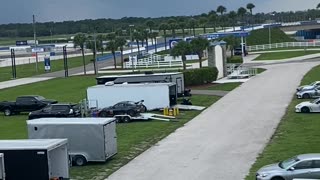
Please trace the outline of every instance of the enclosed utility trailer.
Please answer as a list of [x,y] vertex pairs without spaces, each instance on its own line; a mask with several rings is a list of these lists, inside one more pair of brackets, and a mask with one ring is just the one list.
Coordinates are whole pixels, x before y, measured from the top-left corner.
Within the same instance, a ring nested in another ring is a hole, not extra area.
[[183,73],[179,72],[175,72],[171,73],[166,73],[138,74],[118,75],[103,76],[99,77],[96,78],[98,86],[99,85],[103,85],[108,82],[114,82],[114,84],[118,84],[127,83],[131,84],[144,83],[175,83],[176,85],[176,91],[178,96],[180,96],[184,95],[185,91],[184,81],[184,77]]
[[44,118],[40,119],[31,120],[27,121],[29,139],[41,139],[64,138],[68,139],[69,154],[74,164],[80,166],[84,165],[88,162],[104,162],[111,157],[117,153],[117,147],[116,124],[115,118]]
[[6,180],[20,180],[24,179],[41,180],[48,180],[52,178],[69,179],[69,162],[67,146],[67,139],[35,139],[33,140],[0,140],[0,151],[4,156],[4,160],[5,168],[4,166]]
[[103,108],[115,105],[117,103],[124,101],[131,101],[136,102],[144,99],[143,105],[144,104],[148,110],[160,109],[162,108],[169,107],[176,104],[177,98],[176,89],[176,85],[172,83],[146,83],[144,84],[123,84],[103,85],[99,85],[87,88],[87,97],[89,108]]

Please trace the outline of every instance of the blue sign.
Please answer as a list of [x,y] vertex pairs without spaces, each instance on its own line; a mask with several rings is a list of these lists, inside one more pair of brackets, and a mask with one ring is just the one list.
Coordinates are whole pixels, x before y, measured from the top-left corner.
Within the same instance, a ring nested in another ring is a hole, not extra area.
[[24,46],[28,45],[28,42],[26,41],[16,41],[16,46]]
[[55,56],[55,52],[50,52],[50,56]]
[[45,57],[44,59],[45,71],[50,71],[51,69],[51,65],[50,58],[49,57]]
[[201,36],[208,39],[216,39],[225,37],[233,35],[233,36],[238,37],[246,37],[250,35],[250,33],[246,31],[240,31],[236,32],[232,32],[220,33],[215,33],[203,35]]
[[169,45],[170,49],[171,49],[179,42],[183,40],[184,39],[179,39],[181,38],[177,39],[170,39],[169,41]]

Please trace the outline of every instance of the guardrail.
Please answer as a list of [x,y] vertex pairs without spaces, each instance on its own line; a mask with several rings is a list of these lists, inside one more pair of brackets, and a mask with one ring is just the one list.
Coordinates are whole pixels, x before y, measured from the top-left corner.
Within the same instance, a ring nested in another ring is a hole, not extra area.
[[[172,67],[182,67],[183,65],[182,61],[159,61],[151,63],[142,61],[140,62],[138,62],[133,64],[133,68],[137,69],[138,68],[155,68]],[[126,62],[125,64],[125,68],[132,68],[132,64],[130,62]]]
[[282,43],[266,44],[260,45],[248,46],[246,47],[247,51],[254,51],[265,50],[279,48],[296,47],[304,47],[302,48],[309,47],[315,47],[319,46],[320,49],[320,42],[315,41],[313,42],[286,42]]

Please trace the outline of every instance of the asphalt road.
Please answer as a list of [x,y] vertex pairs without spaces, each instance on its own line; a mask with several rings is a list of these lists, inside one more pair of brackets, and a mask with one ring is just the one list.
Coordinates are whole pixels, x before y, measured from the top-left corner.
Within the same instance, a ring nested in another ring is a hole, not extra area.
[[292,63],[263,66],[267,71],[253,78],[225,96],[198,116],[181,128],[176,131],[111,175],[108,180],[176,180],[240,180],[244,178],[258,155],[263,149],[273,134],[278,124],[285,113],[286,109],[292,98],[296,88],[299,85],[302,78],[312,67],[320,63],[318,62],[311,62],[307,63]]

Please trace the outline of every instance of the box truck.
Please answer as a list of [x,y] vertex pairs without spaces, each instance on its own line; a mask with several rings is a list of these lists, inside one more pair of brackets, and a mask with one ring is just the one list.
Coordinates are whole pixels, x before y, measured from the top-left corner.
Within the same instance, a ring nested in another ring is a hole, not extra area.
[[82,166],[89,162],[104,162],[111,157],[117,153],[117,146],[116,123],[115,118],[44,118],[40,119],[31,120],[27,121],[28,131],[28,135],[29,139],[45,139],[64,138],[68,139],[68,143],[69,153],[71,159],[74,164],[78,166]]
[[176,85],[173,83],[141,83],[139,84],[118,84],[102,85],[98,85],[91,87],[87,88],[87,99],[89,108],[103,108],[111,106],[123,101],[130,101],[137,102],[144,99],[143,105],[144,104],[148,110],[152,110],[159,109],[172,106],[176,104],[177,98],[176,89]]
[[4,161],[5,179],[10,180],[26,179],[39,180],[48,180],[53,178],[68,179],[69,177],[69,162],[67,146],[67,139],[37,139],[35,140],[0,140],[0,152],[4,155],[3,157]]

